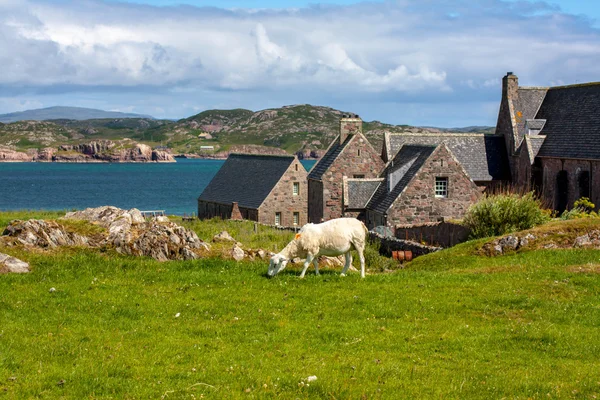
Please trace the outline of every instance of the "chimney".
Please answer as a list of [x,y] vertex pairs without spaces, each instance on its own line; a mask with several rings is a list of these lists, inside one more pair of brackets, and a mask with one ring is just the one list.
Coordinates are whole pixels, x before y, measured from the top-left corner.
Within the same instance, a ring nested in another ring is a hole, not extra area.
[[343,144],[348,137],[358,133],[362,133],[362,121],[358,115],[354,114],[343,114],[340,123],[340,144]]
[[502,98],[509,98],[515,100],[517,99],[518,91],[518,77],[511,72],[507,72],[506,76],[503,77],[502,84]]

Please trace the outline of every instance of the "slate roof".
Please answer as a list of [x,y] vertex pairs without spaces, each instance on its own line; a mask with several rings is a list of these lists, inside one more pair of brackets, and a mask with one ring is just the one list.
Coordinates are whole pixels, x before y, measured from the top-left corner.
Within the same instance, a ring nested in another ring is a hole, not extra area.
[[531,150],[532,160],[537,156],[541,147],[545,140],[545,136],[530,136],[529,138],[530,146]]
[[546,124],[541,132],[546,138],[538,153],[538,157],[553,157],[579,159],[600,159],[600,83],[585,84],[550,88],[535,118],[540,119],[546,119]]
[[546,120],[542,119],[528,119],[526,122],[525,127],[526,131],[529,130],[542,130],[546,122]]
[[323,175],[332,164],[354,136],[355,135],[349,135],[342,145],[339,142],[339,134],[334,140],[328,149],[326,153],[313,167],[310,172],[307,178],[317,180],[321,180]]
[[548,88],[528,87],[520,87],[518,90],[518,100],[513,102],[514,111],[516,115],[515,118],[517,123],[517,127],[519,142],[522,140],[527,132],[526,125],[528,120],[534,119],[538,110],[544,99]]
[[231,154],[197,200],[227,204],[238,202],[239,206],[255,209],[259,207],[295,159],[294,156]]
[[504,137],[497,135],[471,134],[430,134],[390,134],[391,155],[396,154],[403,145],[411,144],[422,145],[436,145],[444,143],[462,165],[473,181],[510,180],[509,162]]
[[346,179],[345,182],[347,186],[344,191],[346,196],[344,198],[345,206],[351,209],[364,209],[383,180],[384,179]]
[[[403,145],[403,146],[386,168],[382,175],[386,178],[379,186],[367,206],[368,209],[373,210],[382,214],[386,213],[396,199],[402,192],[410,182],[429,157],[435,150],[438,146],[410,145]],[[393,189],[389,192],[390,178],[392,178]]]

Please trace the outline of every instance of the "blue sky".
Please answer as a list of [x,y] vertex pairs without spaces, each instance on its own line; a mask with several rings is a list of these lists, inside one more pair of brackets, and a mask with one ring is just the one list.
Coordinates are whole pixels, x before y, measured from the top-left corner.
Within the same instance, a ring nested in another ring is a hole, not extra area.
[[597,66],[600,61],[600,6],[590,0],[541,2],[490,0],[397,0],[364,2],[343,0],[318,1],[200,0],[191,1],[133,0],[127,2],[94,0],[0,0],[0,109],[0,113],[57,105],[70,105],[149,114],[161,118],[182,118],[210,108],[246,108],[254,110],[303,103],[323,105],[360,114],[365,119],[401,124],[440,126],[494,125],[497,116],[501,77],[508,71],[516,72],[522,85],[558,85],[599,80]]

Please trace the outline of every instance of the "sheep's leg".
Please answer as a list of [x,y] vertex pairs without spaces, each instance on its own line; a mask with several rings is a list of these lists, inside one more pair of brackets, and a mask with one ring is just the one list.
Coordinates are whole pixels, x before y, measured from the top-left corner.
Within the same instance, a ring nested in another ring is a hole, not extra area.
[[314,256],[313,256],[310,254],[308,254],[304,264],[303,267],[303,269],[301,273],[300,278],[304,278],[304,277],[309,265],[310,265],[313,260]]
[[341,276],[346,276],[346,273],[352,262],[352,256],[349,250],[346,254],[345,252],[345,264],[343,269],[341,273]]
[[315,267],[315,274],[318,275],[319,275],[319,268],[318,263],[319,257],[314,257],[313,262],[313,263]]
[[363,251],[362,249],[357,249],[357,251],[359,255],[361,270],[361,278],[365,278],[365,260],[364,256]]

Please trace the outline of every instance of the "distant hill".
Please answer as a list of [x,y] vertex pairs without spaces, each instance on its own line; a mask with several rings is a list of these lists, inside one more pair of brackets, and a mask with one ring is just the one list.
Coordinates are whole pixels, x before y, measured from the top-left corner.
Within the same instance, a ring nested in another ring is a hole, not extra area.
[[115,112],[87,108],[55,106],[46,108],[31,110],[0,115],[0,122],[9,123],[28,120],[39,121],[60,119],[75,120],[102,119],[113,118],[142,118],[153,119],[153,117],[139,114]]
[[[320,156],[339,133],[340,118],[349,112],[337,110],[329,107],[308,105],[304,104],[263,110],[256,112],[244,109],[222,110],[210,110],[176,121],[125,117],[120,113],[113,113],[111,117],[78,120],[71,118],[55,118],[45,121],[21,121],[2,125],[0,120],[0,146],[8,146],[23,150],[50,146],[55,147],[64,144],[72,145],[101,139],[118,140],[126,138],[155,147],[166,147],[174,153],[196,154],[224,156],[230,151],[235,151],[249,144],[266,154],[274,148],[282,149],[291,154],[300,152],[305,156]],[[448,128],[414,127],[406,125],[395,125],[374,121],[363,121],[363,132],[375,148],[380,150],[385,132],[432,133],[448,132],[475,133],[493,133],[493,128],[486,127]]]

